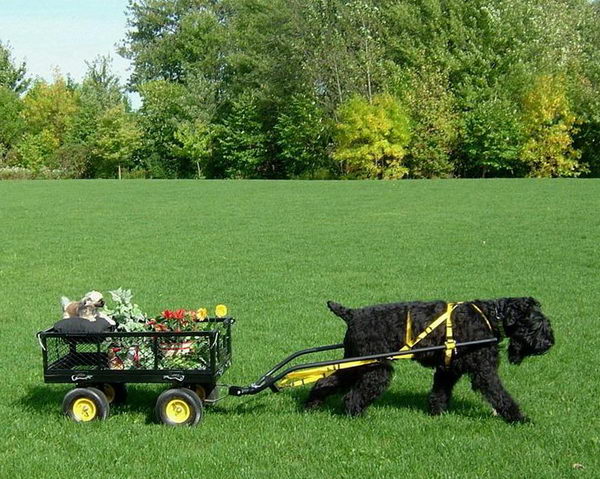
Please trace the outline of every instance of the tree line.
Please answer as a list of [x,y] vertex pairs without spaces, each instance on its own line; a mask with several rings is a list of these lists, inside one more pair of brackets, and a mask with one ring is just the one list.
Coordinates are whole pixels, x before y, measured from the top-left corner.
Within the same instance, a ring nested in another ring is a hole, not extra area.
[[[13,58],[7,44],[0,44],[0,172],[21,171],[36,176],[115,177],[118,167],[129,176],[163,178],[331,178],[550,177],[599,176],[600,167],[600,2],[584,0],[241,0],[130,0],[127,9],[128,29],[118,51],[134,65],[128,84],[123,86],[111,70],[110,58],[100,57],[89,63],[86,77],[79,83],[57,74],[52,82],[27,79],[26,66]],[[133,112],[125,94],[127,90],[139,93],[142,107]]]

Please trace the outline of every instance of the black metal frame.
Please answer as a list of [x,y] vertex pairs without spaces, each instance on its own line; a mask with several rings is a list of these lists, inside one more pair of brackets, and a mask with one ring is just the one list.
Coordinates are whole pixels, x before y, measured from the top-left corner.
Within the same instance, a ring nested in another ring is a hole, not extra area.
[[[97,383],[147,383],[214,384],[224,373],[231,364],[232,356],[231,325],[236,321],[232,318],[210,318],[207,322],[220,323],[224,325],[225,332],[215,329],[202,331],[166,332],[110,332],[89,334],[85,333],[60,333],[50,329],[36,333],[42,349],[44,378],[46,383],[74,383],[82,386]],[[147,369],[109,369],[102,359],[102,355],[107,355],[101,349],[101,345],[105,340],[114,338],[151,338],[154,357],[154,367]],[[158,369],[158,352],[162,341],[176,337],[195,338],[208,338],[209,350],[209,360],[206,368],[199,370],[180,368]],[[69,343],[69,353],[49,363],[48,352],[48,340],[59,338]],[[91,362],[94,368],[68,367],[70,354],[91,355],[95,360]],[[96,352],[76,352],[77,344],[89,344],[96,345]],[[219,340],[224,347],[225,354],[218,357],[217,351]]]
[[[303,355],[344,348],[343,344],[334,344],[306,349],[294,353],[283,360],[262,376],[255,382],[248,386],[229,386],[229,394],[235,396],[251,395],[256,394],[268,388],[274,391],[278,391],[276,383],[290,373],[305,369],[366,360],[390,360],[401,359],[400,356],[404,356],[437,351],[442,351],[446,349],[445,345],[434,346],[421,348],[415,348],[404,351],[397,351],[372,355],[300,364],[289,368],[279,372],[283,367],[294,359]],[[471,347],[476,347],[499,342],[496,337],[479,340],[466,342],[456,343],[456,348]]]

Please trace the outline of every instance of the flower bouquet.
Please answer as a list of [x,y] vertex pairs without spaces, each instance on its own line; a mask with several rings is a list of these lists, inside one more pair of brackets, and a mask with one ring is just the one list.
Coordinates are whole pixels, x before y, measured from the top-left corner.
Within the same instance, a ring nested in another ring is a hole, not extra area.
[[[162,355],[161,368],[168,369],[188,368],[191,362],[199,367],[205,366],[208,359],[210,346],[206,338],[179,336],[174,336],[159,343],[159,347]],[[215,325],[208,320],[208,312],[206,308],[200,308],[196,310],[179,309],[175,310],[165,310],[157,317],[150,319],[147,323],[149,327],[158,332],[196,332],[212,328]],[[226,306],[220,305],[216,309],[217,317],[224,317],[227,313]]]
[[[214,321],[209,321],[207,308],[166,310],[156,317],[150,317],[141,311],[137,304],[132,304],[132,291],[120,289],[110,292],[114,304],[112,308],[105,307],[105,313],[116,321],[118,332],[161,332],[157,353],[160,358],[158,365],[159,369],[189,369],[206,367],[210,356],[210,345],[207,337],[196,335],[171,335],[167,333],[200,332],[217,327]],[[152,349],[153,339],[149,337],[124,336],[108,339],[106,346],[110,369],[148,369],[152,368],[156,354]],[[223,305],[218,305],[215,310],[216,317],[221,318],[227,316],[227,308]]]
[[179,309],[174,311],[170,310],[165,310],[157,317],[147,321],[147,325],[154,331],[171,331],[175,332],[188,331],[201,331],[206,329],[208,316],[208,311],[204,307],[197,310],[191,310]]

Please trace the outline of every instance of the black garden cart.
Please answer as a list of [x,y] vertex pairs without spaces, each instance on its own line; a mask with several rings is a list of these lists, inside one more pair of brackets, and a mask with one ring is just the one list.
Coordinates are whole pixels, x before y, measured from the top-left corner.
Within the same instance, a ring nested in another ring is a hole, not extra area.
[[43,356],[44,380],[48,383],[73,383],[76,387],[65,395],[63,402],[63,411],[76,422],[83,422],[105,418],[109,415],[110,405],[126,401],[126,383],[167,383],[172,387],[159,395],[156,404],[156,415],[161,422],[171,425],[195,425],[201,420],[204,405],[213,403],[217,398],[217,381],[231,364],[231,326],[234,322],[233,318],[208,318],[205,330],[178,332],[142,332],[60,333],[50,329],[37,333]]

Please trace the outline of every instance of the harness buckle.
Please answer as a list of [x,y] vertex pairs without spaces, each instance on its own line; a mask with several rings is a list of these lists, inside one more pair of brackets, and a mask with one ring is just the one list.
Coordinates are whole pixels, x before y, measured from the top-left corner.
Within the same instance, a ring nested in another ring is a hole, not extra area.
[[451,351],[455,349],[456,349],[456,341],[453,339],[448,339],[445,343],[446,351]]

